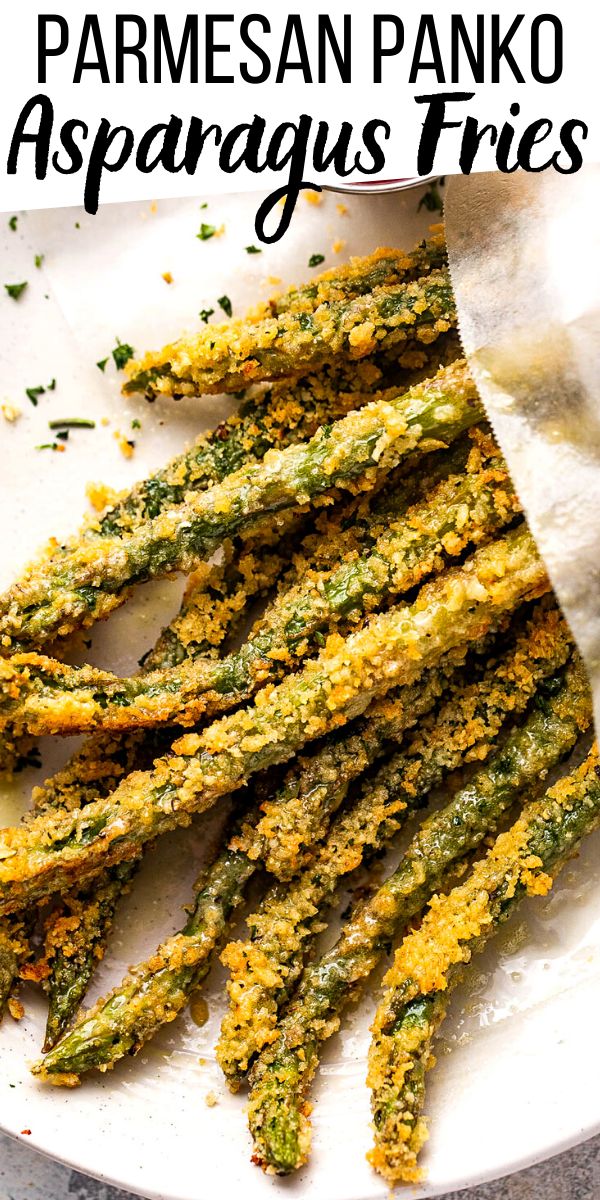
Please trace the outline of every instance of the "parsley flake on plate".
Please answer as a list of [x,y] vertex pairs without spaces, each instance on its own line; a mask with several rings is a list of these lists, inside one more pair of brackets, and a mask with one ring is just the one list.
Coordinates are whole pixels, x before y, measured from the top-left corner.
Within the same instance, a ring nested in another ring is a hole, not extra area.
[[135,352],[133,347],[126,343],[121,343],[117,337],[117,345],[112,351],[112,356],[118,370],[122,370],[128,361],[133,358]]
[[17,301],[26,289],[28,285],[27,281],[13,284],[5,284],[4,286],[8,296]]

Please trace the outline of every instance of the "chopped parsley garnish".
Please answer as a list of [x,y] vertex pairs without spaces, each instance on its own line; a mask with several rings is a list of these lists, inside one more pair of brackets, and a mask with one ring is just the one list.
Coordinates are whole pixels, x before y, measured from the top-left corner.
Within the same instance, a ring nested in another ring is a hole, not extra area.
[[308,263],[309,268],[315,267],[321,264],[325,261],[325,257],[323,254],[315,253],[310,256]]
[[27,388],[25,390],[27,396],[34,407],[37,407],[39,396],[45,394],[46,388],[40,385],[39,386]]
[[52,391],[56,390],[56,380],[54,377],[49,384],[47,386],[47,390]]
[[108,357],[98,361],[96,365],[104,374],[106,366],[108,362]]
[[246,253],[250,255],[253,255],[262,253],[262,249],[253,244],[245,247]]
[[79,230],[80,228],[80,224],[79,222],[75,222],[74,228]]
[[7,293],[13,300],[17,301],[28,286],[27,280],[25,282],[14,284],[5,284],[4,286]]
[[13,231],[17,231],[17,225],[18,219],[16,215],[12,215],[8,222],[9,228]]
[[439,188],[444,186],[446,177],[442,176],[437,180],[430,183],[427,190],[420,200],[418,205],[417,212],[423,207],[429,212],[443,212],[443,200]]
[[210,224],[202,223],[198,234],[196,235],[199,240],[204,241],[211,239],[216,234],[217,230],[216,226]]
[[36,254],[34,258],[35,268],[41,268],[45,257],[43,254]]
[[64,442],[68,441],[69,437],[69,428],[64,428],[66,429],[58,430],[56,434],[56,438]]
[[209,318],[214,314],[214,308],[204,309],[200,310],[199,315],[201,319],[204,323],[208,323]]
[[65,419],[48,421],[48,425],[51,430],[55,430],[62,429],[66,430],[73,428],[95,429],[96,425],[94,420],[82,418],[69,418]]
[[208,207],[208,202],[204,202],[200,205],[200,209],[203,210],[207,209]]
[[218,299],[218,304],[228,317],[232,317],[232,304],[230,298],[226,295],[224,295]]
[[142,426],[141,427],[141,423],[138,418],[134,418],[131,422],[131,429],[134,430],[141,430]]
[[58,448],[57,442],[53,442],[49,443],[45,443],[34,446],[37,451],[48,450],[56,451]]
[[112,351],[112,356],[116,366],[119,370],[123,369],[128,361],[134,357],[135,351],[131,345],[122,342],[117,338],[117,345]]

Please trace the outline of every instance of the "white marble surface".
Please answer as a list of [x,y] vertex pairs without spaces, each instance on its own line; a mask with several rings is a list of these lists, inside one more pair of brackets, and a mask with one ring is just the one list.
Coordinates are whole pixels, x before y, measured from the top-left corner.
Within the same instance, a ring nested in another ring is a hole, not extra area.
[[[600,1136],[560,1156],[513,1176],[465,1192],[448,1194],[442,1200],[481,1200],[600,1200]],[[135,1200],[131,1195],[91,1179],[52,1162],[0,1134],[0,1200]]]

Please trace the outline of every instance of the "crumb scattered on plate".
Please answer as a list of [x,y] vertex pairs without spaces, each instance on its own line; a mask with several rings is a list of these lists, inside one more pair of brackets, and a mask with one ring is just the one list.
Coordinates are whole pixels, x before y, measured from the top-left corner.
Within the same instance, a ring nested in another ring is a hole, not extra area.
[[22,414],[22,410],[18,407],[10,403],[4,403],[0,406],[0,410],[5,420],[9,423],[13,423],[17,421]]
[[135,444],[132,440],[128,439],[119,431],[115,431],[113,435],[118,444],[120,451],[126,459],[132,458],[135,448]]

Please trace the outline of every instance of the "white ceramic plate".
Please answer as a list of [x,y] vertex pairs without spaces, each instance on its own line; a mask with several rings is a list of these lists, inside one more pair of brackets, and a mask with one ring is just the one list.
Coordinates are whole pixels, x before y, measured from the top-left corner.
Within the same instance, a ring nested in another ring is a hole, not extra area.
[[[84,505],[84,485],[90,478],[121,486],[147,473],[225,411],[219,401],[154,404],[120,398],[113,365],[103,375],[94,364],[109,354],[117,336],[139,348],[164,342],[227,292],[237,313],[273,288],[266,277],[302,278],[310,253],[322,252],[331,266],[335,239],[346,239],[345,253],[363,253],[382,243],[411,245],[427,226],[414,192],[399,196],[348,199],[348,214],[339,214],[332,194],[317,208],[303,201],[286,241],[252,257],[254,196],[212,199],[205,211],[192,201],[108,207],[95,220],[72,210],[20,217],[16,234],[1,217],[2,282],[30,281],[19,303],[0,297],[2,325],[0,399],[23,406],[23,418],[12,427],[0,420],[2,520],[0,586],[5,586],[46,535],[75,528]],[[387,1193],[364,1161],[369,1142],[368,1095],[363,1081],[372,995],[355,1011],[327,1052],[315,1094],[313,1159],[309,1168],[287,1183],[266,1178],[252,1165],[242,1099],[228,1096],[213,1059],[221,1008],[224,974],[216,968],[205,990],[211,1017],[201,1030],[186,1016],[162,1033],[141,1056],[71,1092],[40,1087],[29,1076],[27,1065],[38,1053],[45,1016],[40,998],[26,993],[26,1017],[17,1026],[8,1017],[0,1030],[0,1127],[51,1156],[142,1195],[171,1200],[203,1200],[240,1191],[250,1200],[291,1193],[321,1200],[367,1200]],[[598,1003],[600,999],[600,871],[596,838],[565,874],[553,897],[528,905],[477,966],[477,977],[454,998],[438,1066],[429,1081],[430,1146],[423,1157],[428,1183],[409,1195],[437,1195],[515,1170],[569,1146],[600,1129]],[[179,924],[208,835],[201,826],[168,837],[148,859],[132,895],[127,900],[92,995],[105,990]],[[177,603],[179,587],[172,584],[148,587],[93,635],[93,660],[117,669],[131,669]],[[72,435],[65,455],[33,449],[49,439],[47,420],[75,415],[109,418],[110,425]],[[0,819],[13,821],[26,803],[35,776],[31,772],[2,793]],[[45,776],[68,754],[66,745],[42,746]],[[47,383],[55,376],[58,385],[32,408],[23,389]],[[201,221],[227,226],[223,236],[204,243],[195,238]],[[126,462],[113,435],[118,430],[136,439],[135,457]],[[45,253],[43,269],[34,268],[33,253]],[[140,418],[142,430],[131,435],[132,418]],[[212,1091],[219,1103],[208,1108],[205,1097]],[[160,275],[170,271],[175,282],[167,285]]]

